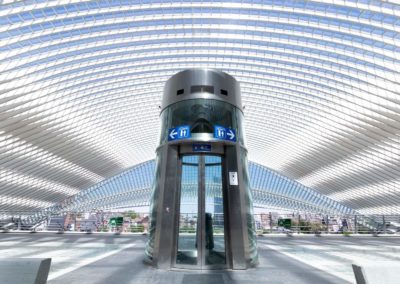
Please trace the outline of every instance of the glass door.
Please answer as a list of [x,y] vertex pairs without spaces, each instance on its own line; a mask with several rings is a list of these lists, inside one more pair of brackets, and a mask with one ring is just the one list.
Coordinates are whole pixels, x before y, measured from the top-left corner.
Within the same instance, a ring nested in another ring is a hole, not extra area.
[[201,269],[205,268],[209,269],[226,268],[226,251],[223,185],[222,178],[222,159],[220,156],[198,155],[182,156],[181,186],[180,195],[180,205],[178,217],[178,229],[176,257],[176,267]]
[[178,237],[176,259],[177,266],[200,266],[199,255],[197,248],[198,240],[198,233],[199,199],[200,177],[200,172],[199,168],[200,156],[182,156],[180,203],[180,210],[178,216]]
[[202,210],[204,218],[203,223],[204,227],[203,232],[205,233],[203,251],[204,251],[203,255],[204,257],[202,265],[211,268],[221,268],[226,266],[225,232],[224,204],[224,200],[222,176],[222,158],[219,156],[208,156],[202,156],[203,160],[202,166],[203,174],[202,178],[203,184],[203,206]]

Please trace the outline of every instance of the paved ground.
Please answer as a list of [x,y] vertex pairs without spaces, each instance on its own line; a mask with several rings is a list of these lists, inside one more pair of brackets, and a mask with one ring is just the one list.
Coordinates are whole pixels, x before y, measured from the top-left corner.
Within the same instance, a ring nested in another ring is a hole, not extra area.
[[24,233],[1,233],[0,238],[0,257],[52,257],[52,265],[49,277],[49,284],[64,283],[72,284],[77,283],[188,283],[192,284],[203,283],[219,284],[224,283],[276,283],[310,283],[314,284],[329,283],[355,283],[351,267],[352,261],[363,260],[391,260],[400,261],[400,238],[370,237],[357,237],[329,236],[323,237],[305,236],[301,237],[271,236],[259,237],[258,241],[260,260],[260,264],[257,268],[244,271],[191,271],[179,270],[171,271],[157,270],[142,263],[144,248],[146,237],[139,235],[83,234],[74,234],[38,233],[34,234]]

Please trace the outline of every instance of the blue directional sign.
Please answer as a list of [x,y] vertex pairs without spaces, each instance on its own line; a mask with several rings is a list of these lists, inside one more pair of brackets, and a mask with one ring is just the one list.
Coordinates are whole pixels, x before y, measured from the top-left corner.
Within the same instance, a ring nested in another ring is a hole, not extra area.
[[230,128],[226,128],[222,126],[219,126],[215,125],[214,128],[214,138],[236,142],[236,134],[235,130]]
[[174,140],[190,138],[191,136],[190,126],[185,125],[183,126],[179,126],[174,128],[170,128],[168,132],[168,141],[174,141]]

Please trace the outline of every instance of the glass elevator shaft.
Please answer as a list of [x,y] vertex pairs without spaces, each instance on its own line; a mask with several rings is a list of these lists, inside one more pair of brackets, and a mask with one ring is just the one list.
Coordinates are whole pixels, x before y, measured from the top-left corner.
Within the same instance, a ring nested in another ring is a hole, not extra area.
[[159,268],[168,269],[173,268],[196,269],[245,269],[258,263],[252,206],[252,202],[247,169],[247,151],[245,147],[245,137],[243,127],[243,116],[239,84],[234,78],[225,73],[209,69],[189,69],[176,74],[167,81],[164,92],[161,115],[161,131],[160,144],[157,150],[156,175],[154,180],[152,198],[151,196],[149,239],[146,246],[145,261]]

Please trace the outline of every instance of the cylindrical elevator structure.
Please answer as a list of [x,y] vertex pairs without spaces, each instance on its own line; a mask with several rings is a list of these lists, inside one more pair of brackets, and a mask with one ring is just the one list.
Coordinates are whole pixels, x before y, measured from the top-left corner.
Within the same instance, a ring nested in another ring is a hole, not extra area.
[[209,69],[189,69],[175,74],[166,82],[161,109],[161,129],[160,144],[157,149],[156,170],[151,201],[149,235],[145,253],[145,261],[159,268],[168,269],[172,267],[190,269],[246,269],[258,263],[258,258],[247,163],[247,154],[243,124],[243,115],[239,83],[232,76],[220,71]]

